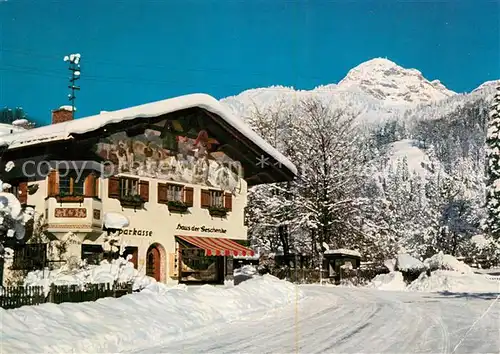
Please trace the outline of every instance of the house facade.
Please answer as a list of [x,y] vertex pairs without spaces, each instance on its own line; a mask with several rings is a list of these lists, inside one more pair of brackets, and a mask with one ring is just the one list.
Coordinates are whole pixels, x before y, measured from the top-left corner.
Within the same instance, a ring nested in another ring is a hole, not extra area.
[[[291,163],[212,97],[200,94],[175,98],[80,119],[72,120],[72,112],[64,108],[54,111],[52,125],[2,137],[2,164],[12,160],[16,166],[1,177],[12,186],[10,190],[24,205],[34,206],[36,213],[36,232],[43,234],[45,242],[34,241],[32,233],[26,236],[27,245],[15,245],[13,269],[4,269],[4,283],[9,280],[9,270],[53,268],[69,262],[76,263],[84,259],[91,263],[123,252],[141,274],[151,276],[164,283],[189,282],[222,282],[226,276],[232,275],[233,256],[252,256],[255,252],[244,245],[247,238],[245,215],[248,188],[256,184],[286,181],[295,177],[296,169]],[[127,217],[129,226],[119,228],[107,225],[104,221],[117,214]],[[65,252],[48,252],[56,248]]]

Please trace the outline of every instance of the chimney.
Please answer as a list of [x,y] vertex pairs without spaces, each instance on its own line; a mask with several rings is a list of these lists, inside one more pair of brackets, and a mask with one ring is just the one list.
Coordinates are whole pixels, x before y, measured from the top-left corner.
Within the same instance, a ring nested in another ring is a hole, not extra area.
[[59,123],[73,120],[72,107],[70,106],[61,106],[60,108],[53,111],[52,112],[52,124],[56,124]]

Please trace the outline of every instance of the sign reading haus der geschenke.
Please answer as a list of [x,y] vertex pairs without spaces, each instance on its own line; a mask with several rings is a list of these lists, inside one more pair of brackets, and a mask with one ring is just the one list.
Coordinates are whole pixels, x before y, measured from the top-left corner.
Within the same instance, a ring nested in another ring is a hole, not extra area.
[[199,232],[210,233],[220,233],[224,234],[228,231],[226,229],[220,228],[208,227],[201,225],[203,226],[199,226],[191,225],[192,226],[186,225],[178,224],[176,229],[178,230],[189,231]]

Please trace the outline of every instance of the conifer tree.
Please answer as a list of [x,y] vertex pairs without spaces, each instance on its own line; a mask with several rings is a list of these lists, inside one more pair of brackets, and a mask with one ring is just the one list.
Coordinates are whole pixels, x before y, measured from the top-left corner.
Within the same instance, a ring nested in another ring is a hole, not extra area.
[[487,186],[487,207],[488,217],[486,223],[486,227],[488,231],[493,236],[498,239],[500,235],[500,86],[499,86],[493,100],[489,116],[490,116],[489,125],[487,133],[486,144],[487,145],[486,152],[487,157],[486,160],[488,177]]

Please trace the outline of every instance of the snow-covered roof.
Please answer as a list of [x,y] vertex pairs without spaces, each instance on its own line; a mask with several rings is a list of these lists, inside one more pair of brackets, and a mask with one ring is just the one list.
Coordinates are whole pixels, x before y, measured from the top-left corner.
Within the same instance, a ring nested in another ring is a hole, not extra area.
[[[61,107],[60,105],[59,110],[62,110],[73,111],[73,107],[69,105],[64,105],[62,106]],[[76,107],[74,109],[76,112]]]
[[0,136],[2,136],[2,138],[0,138],[0,146],[5,144],[2,144],[2,140],[4,135],[16,134],[17,133],[26,131],[26,129],[22,128],[22,127],[9,124],[1,123],[0,124]]
[[219,116],[227,123],[253,142],[266,153],[284,166],[291,172],[296,175],[298,170],[291,162],[256,133],[241,119],[233,114],[216,99],[206,94],[191,94],[146,104],[120,110],[101,113],[93,116],[32,129],[21,133],[5,135],[0,137],[0,145],[9,145],[9,149],[13,149],[50,142],[72,139],[74,134],[80,134],[90,132],[109,124],[140,118],[150,118],[189,108],[199,107]]
[[332,250],[327,250],[323,253],[326,254],[340,254],[353,256],[357,257],[361,257],[361,255],[359,252],[359,251],[347,249],[336,249]]

